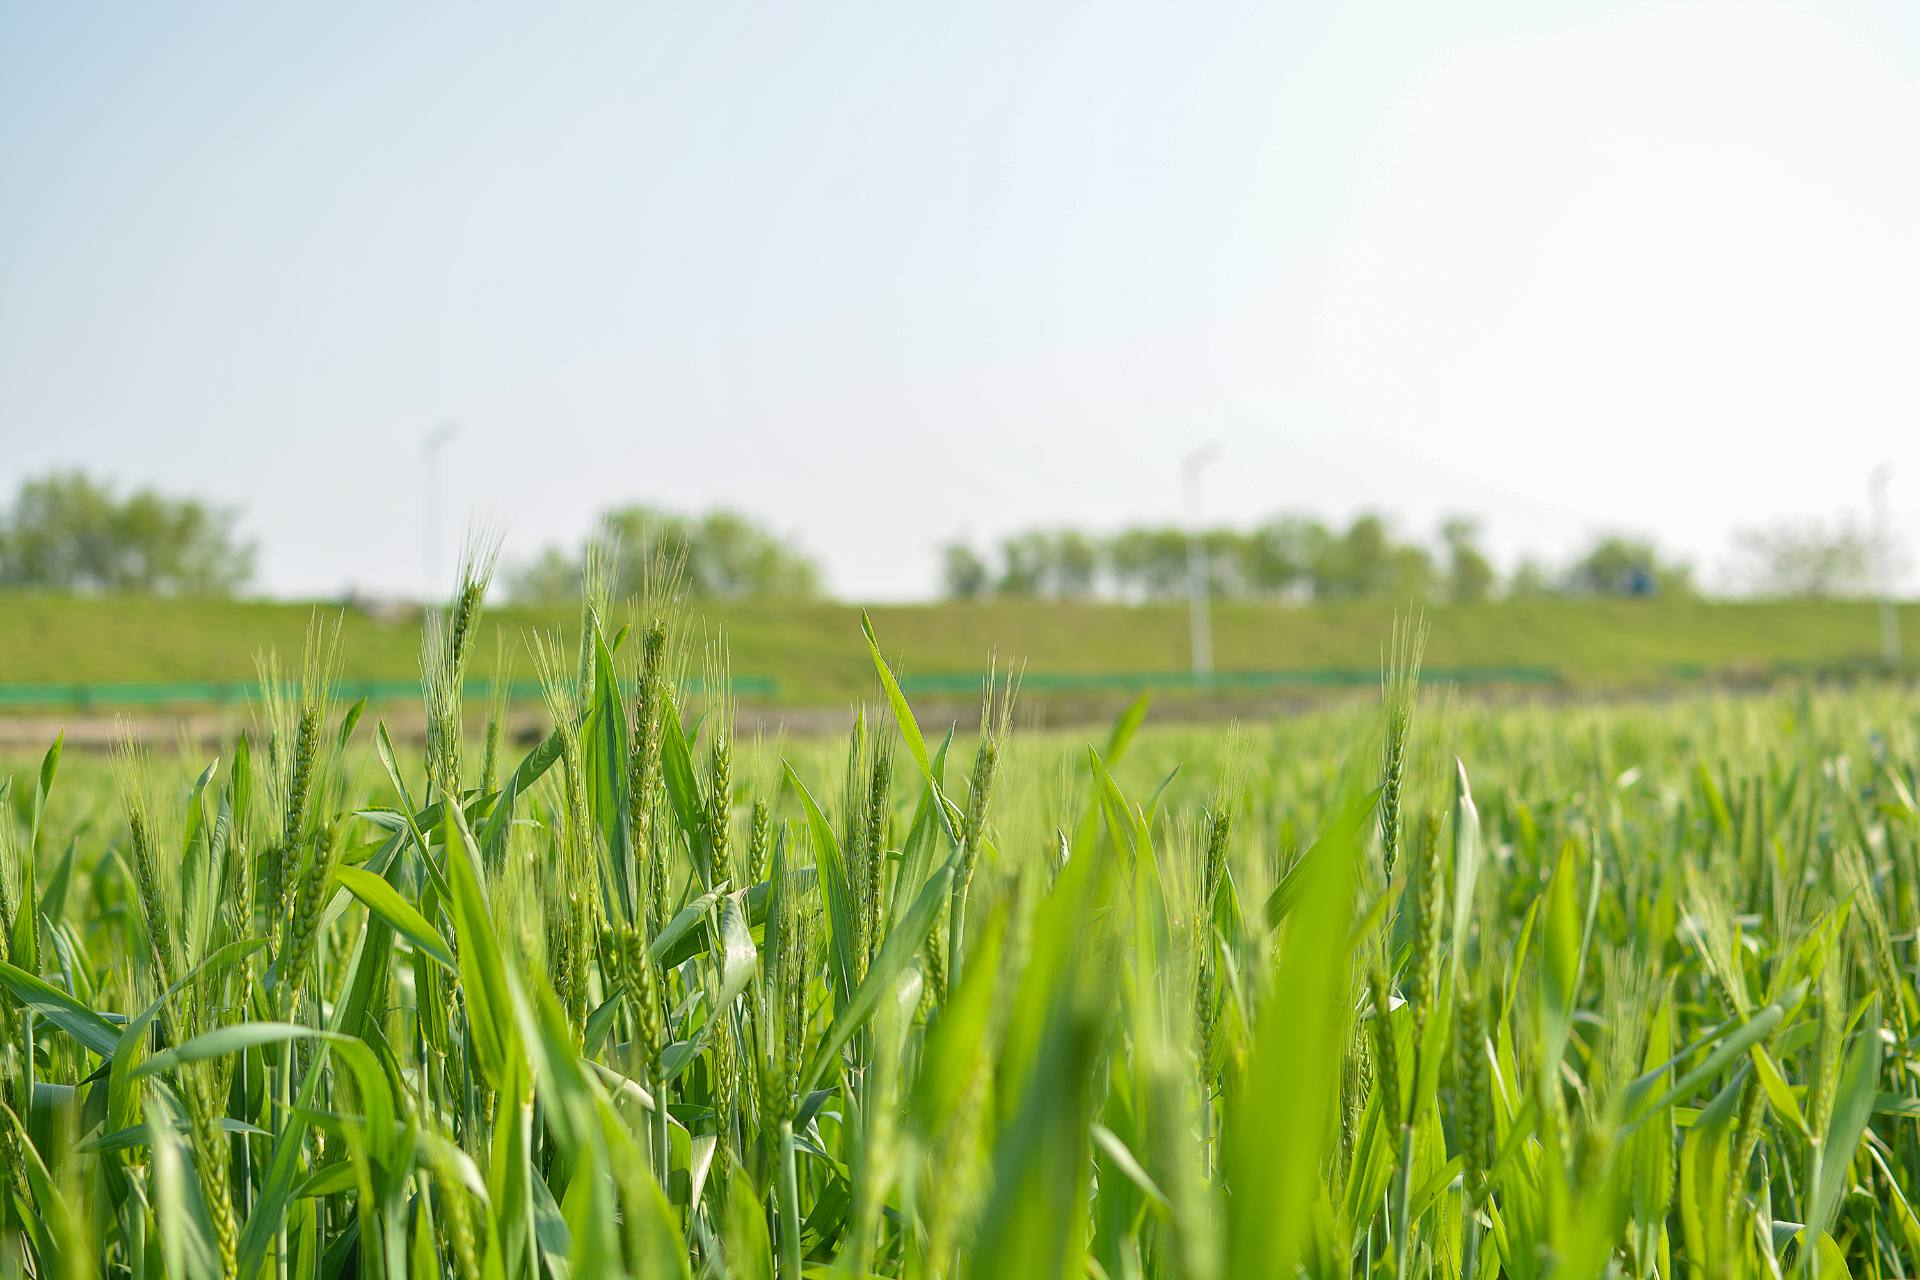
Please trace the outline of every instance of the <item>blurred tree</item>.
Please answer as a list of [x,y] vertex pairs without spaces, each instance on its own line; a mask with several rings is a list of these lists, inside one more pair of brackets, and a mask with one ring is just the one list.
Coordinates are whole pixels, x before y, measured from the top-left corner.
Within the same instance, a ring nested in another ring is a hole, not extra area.
[[1537,559],[1529,557],[1522,560],[1515,570],[1508,584],[1507,593],[1510,598],[1536,598],[1554,594],[1558,588],[1550,571]]
[[1451,601],[1467,603],[1483,602],[1491,598],[1497,577],[1493,566],[1479,546],[1479,523],[1471,518],[1453,517],[1442,522],[1441,537],[1447,552],[1447,596]]
[[1387,544],[1385,524],[1378,516],[1363,516],[1356,519],[1343,534],[1336,534],[1320,547],[1309,567],[1315,599],[1324,601],[1359,597],[1371,594],[1376,585],[1383,583]]
[[1432,598],[1435,594],[1437,575],[1432,555],[1425,547],[1409,544],[1396,544],[1392,550],[1388,591],[1376,594],[1397,600],[1423,600]]
[[1207,569],[1209,590],[1214,596],[1225,599],[1242,599],[1253,593],[1251,574],[1252,537],[1232,528],[1216,528],[1205,531],[1200,538]]
[[1143,528],[1124,530],[1109,541],[1109,556],[1116,585],[1124,597],[1153,601],[1163,601],[1181,596],[1186,592],[1188,537],[1184,530],[1166,527]]
[[1433,583],[1432,557],[1421,547],[1396,542],[1384,518],[1374,514],[1364,514],[1356,518],[1345,532],[1323,544],[1309,568],[1315,600],[1383,598],[1421,599],[1430,594]]
[[[618,549],[616,596],[642,595],[649,575],[676,571],[689,597],[697,599],[807,600],[822,595],[822,575],[816,561],[742,514],[721,510],[693,518],[636,505],[609,511],[588,544]],[[505,575],[514,600],[552,602],[577,598],[584,554],[572,557],[551,546],[526,565]]]
[[1321,521],[1305,517],[1285,516],[1271,521],[1254,530],[1247,540],[1246,557],[1246,577],[1252,592],[1268,596],[1284,596],[1310,586],[1312,567],[1324,554],[1333,537]]
[[1687,595],[1692,593],[1691,568],[1683,563],[1664,560],[1650,541],[1618,535],[1603,535],[1568,569],[1564,578],[1565,589],[1572,594],[1623,597],[1644,597],[1658,595]]
[[11,507],[0,515],[0,586],[86,592],[145,592],[176,595],[227,596],[247,585],[253,574],[255,548],[235,536],[237,513],[192,499],[174,499],[145,488],[120,501],[105,484],[74,470],[24,481]]
[[816,563],[750,519],[735,512],[721,510],[708,513],[692,524],[687,547],[687,575],[691,592],[700,597],[719,599],[813,599],[822,595],[822,574]]
[[[1500,593],[1500,578],[1481,542],[1481,525],[1473,517],[1452,516],[1441,522],[1437,548],[1400,540],[1386,516],[1362,512],[1341,529],[1304,515],[1279,514],[1249,532],[1221,526],[1200,535],[1211,591],[1219,599],[1414,600],[1488,601]],[[1014,534],[1000,542],[997,570],[961,543],[943,549],[943,581],[950,598],[977,598],[985,594],[1076,600],[1102,596],[1140,602],[1177,602],[1188,592],[1191,534],[1176,526],[1135,526],[1104,537],[1072,529],[1037,529]],[[1625,597],[1693,593],[1692,570],[1683,562],[1668,560],[1647,540],[1610,534],[1597,539],[1570,566],[1552,571],[1538,558],[1523,559],[1505,587],[1514,598],[1569,594]],[[1754,589],[1774,594],[1835,594],[1870,586],[1869,545],[1849,528],[1783,527],[1742,535]]]
[[578,598],[580,591],[581,563],[578,557],[569,555],[557,546],[548,545],[533,560],[507,569],[502,576],[507,595],[517,602],[530,603],[556,603]]
[[1049,586],[1053,595],[1062,599],[1083,600],[1092,598],[1096,593],[1101,565],[1104,555],[1102,546],[1093,538],[1078,530],[1063,530],[1052,536],[1050,548],[1052,565]]
[[961,542],[953,542],[942,548],[942,582],[944,594],[950,599],[977,600],[987,596],[991,587],[991,571],[985,560],[969,546]]
[[1050,574],[1050,550],[1046,534],[1036,531],[1022,534],[1003,540],[1000,549],[1002,567],[997,585],[998,594],[1017,597],[1036,597],[1042,594]]
[[1874,590],[1872,543],[1844,520],[1832,528],[1817,521],[1779,523],[1736,533],[1734,575],[1741,588],[1754,595],[1813,599],[1847,595],[1864,597]]
[[1080,600],[1095,596],[1105,551],[1099,541],[1078,530],[1032,530],[1003,540],[1000,548],[1002,567],[997,590],[1003,595]]

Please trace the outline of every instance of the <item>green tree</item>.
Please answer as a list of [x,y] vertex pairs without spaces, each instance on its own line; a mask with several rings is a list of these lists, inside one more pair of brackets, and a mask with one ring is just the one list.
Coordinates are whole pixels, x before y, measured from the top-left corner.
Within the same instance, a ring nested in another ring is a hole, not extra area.
[[1322,522],[1308,517],[1285,516],[1270,521],[1253,531],[1248,540],[1246,556],[1248,585],[1251,591],[1265,596],[1284,596],[1312,585],[1312,565],[1325,555],[1333,536]]
[[1571,594],[1622,597],[1642,597],[1658,595],[1686,595],[1692,593],[1691,568],[1683,563],[1664,559],[1649,540],[1619,535],[1603,535],[1569,568],[1563,581]]
[[744,515],[720,509],[695,520],[687,536],[686,571],[690,590],[701,599],[814,599],[823,593],[823,575],[816,562]]
[[541,550],[534,559],[507,571],[503,576],[508,595],[514,600],[523,602],[554,603],[566,601],[578,596],[581,588],[581,560],[558,547],[550,545]]
[[109,486],[74,470],[24,481],[10,507],[0,517],[0,586],[83,592],[141,592],[158,594],[224,596],[237,592],[252,579],[255,548],[236,536],[237,512],[189,498],[171,498],[145,488],[119,500]]
[[1050,541],[1052,568],[1050,587],[1053,595],[1060,599],[1083,600],[1092,598],[1096,593],[1104,552],[1099,542],[1081,531],[1064,530],[1053,535]]
[[1558,591],[1554,576],[1542,562],[1531,556],[1522,560],[1513,572],[1508,584],[1507,593],[1510,598],[1529,599],[1552,595]]
[[1479,526],[1477,521],[1462,517],[1453,517],[1444,521],[1441,527],[1441,536],[1447,552],[1447,595],[1451,601],[1469,603],[1483,602],[1492,596],[1497,576],[1491,563],[1479,546]]
[[1046,535],[1035,530],[1004,539],[1000,545],[1001,570],[996,588],[1000,594],[1015,597],[1038,597],[1045,591],[1050,574],[1050,550]]
[[1004,539],[1000,548],[1002,567],[997,589],[1008,596],[1085,600],[1096,594],[1104,553],[1101,543],[1081,531],[1069,530],[1032,530]]
[[1430,593],[1433,583],[1432,558],[1424,549],[1395,540],[1385,519],[1375,514],[1361,514],[1343,533],[1320,546],[1309,569],[1315,600],[1387,598],[1422,598]]
[[1844,521],[1834,527],[1813,521],[1779,523],[1768,527],[1744,530],[1735,535],[1735,577],[1744,590],[1759,596],[1811,599],[1865,595],[1873,591],[1873,549],[1869,540]]
[[1178,597],[1186,591],[1188,535],[1177,527],[1129,528],[1109,541],[1108,552],[1115,584],[1124,596],[1153,601],[1162,601]]
[[991,570],[985,560],[967,544],[955,541],[942,548],[942,582],[944,593],[949,599],[976,600],[984,598],[991,589]]
[[1426,548],[1411,544],[1394,544],[1390,556],[1386,590],[1374,592],[1375,597],[1399,600],[1420,600],[1432,598],[1436,591],[1437,575],[1433,557]]
[[1223,599],[1243,599],[1252,594],[1252,536],[1232,528],[1216,528],[1203,532],[1201,540],[1208,576],[1208,587],[1213,596]]
[[554,601],[577,596],[585,553],[593,548],[618,549],[616,596],[642,595],[652,574],[675,573],[691,598],[707,600],[806,600],[822,595],[823,577],[817,562],[746,516],[724,509],[693,517],[636,505],[609,511],[578,557],[550,547],[506,579],[513,598],[525,601]]

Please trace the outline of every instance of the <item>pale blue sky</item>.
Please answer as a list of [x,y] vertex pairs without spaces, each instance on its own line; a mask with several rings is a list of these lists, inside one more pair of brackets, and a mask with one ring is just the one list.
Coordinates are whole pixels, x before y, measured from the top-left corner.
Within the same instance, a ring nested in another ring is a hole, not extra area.
[[1101,527],[1178,516],[1177,458],[1207,438],[1224,445],[1206,492],[1220,518],[1384,508],[1417,533],[1451,510],[1480,513],[1496,549],[1563,551],[1603,526],[1652,531],[1712,567],[1732,526],[1860,507],[1870,466],[1891,459],[1900,528],[1920,546],[1920,147],[1920,23],[1911,4],[1369,4],[52,5],[2,0],[0,28],[0,485],[64,464],[244,505],[269,591],[416,590],[421,579],[420,437],[443,418],[461,427],[445,458],[448,546],[470,512],[505,522],[509,557],[585,532],[596,509],[623,501],[746,508],[801,539],[846,595],[901,598],[929,590],[939,542],[1054,521]]

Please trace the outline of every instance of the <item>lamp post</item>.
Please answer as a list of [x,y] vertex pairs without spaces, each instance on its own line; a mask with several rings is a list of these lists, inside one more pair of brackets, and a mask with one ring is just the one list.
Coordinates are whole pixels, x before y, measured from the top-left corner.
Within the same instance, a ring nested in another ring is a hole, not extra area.
[[1201,482],[1203,470],[1220,456],[1218,442],[1209,442],[1184,455],[1181,466],[1189,526],[1188,541],[1188,583],[1192,672],[1198,684],[1209,684],[1213,667],[1209,608],[1208,559],[1205,544]]

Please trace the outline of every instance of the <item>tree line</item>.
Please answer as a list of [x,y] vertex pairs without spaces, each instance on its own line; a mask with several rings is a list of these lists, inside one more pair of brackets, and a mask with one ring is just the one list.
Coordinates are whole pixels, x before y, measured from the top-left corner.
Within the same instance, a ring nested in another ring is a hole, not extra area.
[[525,564],[509,567],[504,577],[507,594],[518,603],[561,603],[576,599],[589,565],[599,561],[615,575],[611,585],[615,599],[642,594],[647,573],[672,571],[686,595],[697,600],[811,600],[824,595],[824,575],[819,564],[809,555],[750,517],[725,509],[693,517],[643,506],[627,506],[605,513],[581,548],[571,549],[550,545]]
[[1101,537],[1076,529],[1031,530],[1002,539],[991,559],[964,542],[951,543],[942,550],[942,586],[949,599],[983,599],[991,596],[1069,600],[1168,601],[1187,594],[1196,559],[1212,595],[1226,599],[1324,601],[1388,598],[1481,602],[1503,595],[1669,596],[1693,593],[1692,568],[1663,554],[1650,540],[1621,535],[1602,535],[1572,561],[1556,568],[1530,558],[1504,579],[1482,546],[1478,523],[1462,516],[1444,520],[1431,544],[1405,539],[1379,514],[1367,513],[1341,527],[1304,515],[1285,515],[1251,529],[1215,527],[1196,534],[1171,525],[1134,527]]
[[[941,550],[941,586],[950,599],[977,600],[994,596],[1070,600],[1167,601],[1187,593],[1196,557],[1211,594],[1229,599],[1319,601],[1385,598],[1478,602],[1503,597],[1573,596],[1608,597],[1690,596],[1701,591],[1693,565],[1669,555],[1650,539],[1622,533],[1602,533],[1561,564],[1530,555],[1502,576],[1484,550],[1479,523],[1463,516],[1444,519],[1430,541],[1402,538],[1383,515],[1366,512],[1341,527],[1305,515],[1284,515],[1249,529],[1216,526],[1196,534],[1175,526],[1138,526],[1102,536],[1075,529],[1032,529],[1002,539],[989,556],[960,540]],[[1784,520],[1736,532],[1720,575],[1721,592],[1752,597],[1810,599],[1868,596],[1900,567],[1899,549],[1870,537],[1845,518]]]
[[[1383,599],[1469,602],[1542,595],[1625,597],[1690,595],[1698,589],[1693,568],[1643,537],[1604,534],[1560,565],[1531,556],[1503,576],[1483,548],[1479,523],[1463,516],[1444,520],[1429,540],[1403,537],[1386,517],[1369,512],[1340,525],[1306,515],[1282,515],[1251,528],[1214,527],[1195,535],[1172,525],[1135,526],[1104,535],[1071,528],[1033,529],[1004,538],[989,553],[957,540],[939,551],[939,585],[946,597],[1165,602],[1184,596],[1196,552],[1211,593],[1221,598],[1280,601]],[[257,548],[240,533],[238,511],[145,488],[121,496],[112,486],[74,470],[27,479],[0,513],[0,588],[230,597],[253,584]],[[509,596],[523,604],[572,600],[584,573],[599,562],[620,575],[610,586],[619,595],[637,593],[644,573],[672,563],[688,596],[703,600],[812,600],[827,595],[821,564],[793,541],[747,515],[725,509],[694,515],[629,505],[604,514],[589,537],[576,546],[549,546],[503,573]],[[1842,521],[1786,521],[1737,533],[1723,578],[1729,591],[1762,597],[1811,598],[1867,595],[1892,567],[1892,551]]]
[[0,587],[83,593],[130,593],[227,597],[247,587],[253,579],[256,548],[237,532],[239,513],[192,498],[175,498],[145,487],[122,497],[107,484],[72,470],[28,479],[21,484],[11,504],[0,511]]

